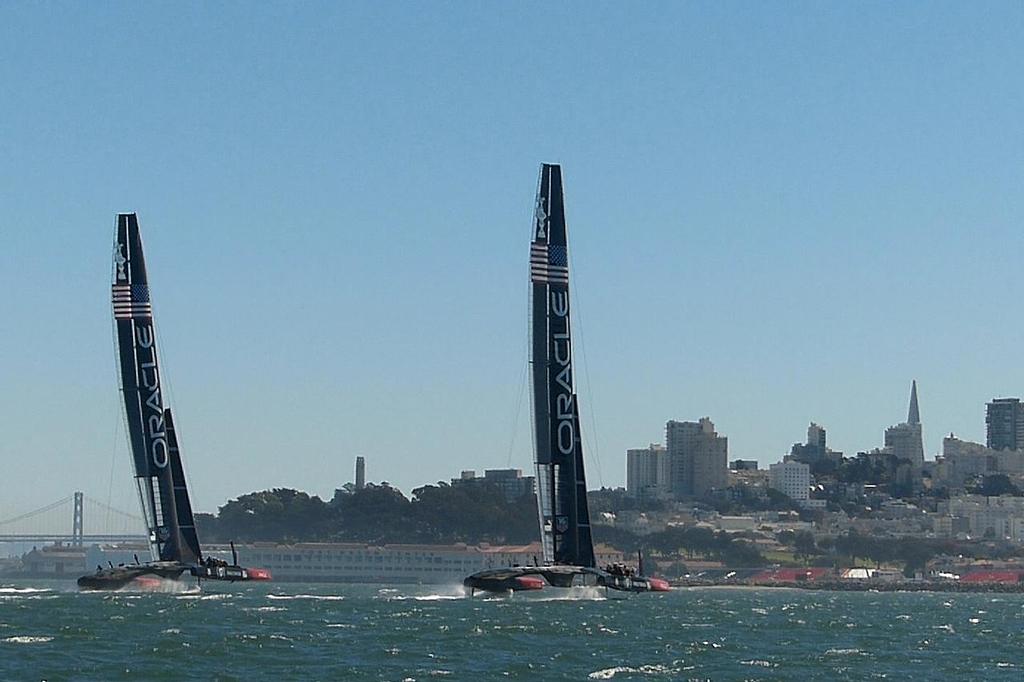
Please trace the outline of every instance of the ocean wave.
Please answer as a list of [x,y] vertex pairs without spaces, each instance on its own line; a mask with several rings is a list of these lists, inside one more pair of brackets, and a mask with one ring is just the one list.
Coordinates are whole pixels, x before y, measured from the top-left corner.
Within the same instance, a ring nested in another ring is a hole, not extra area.
[[46,588],[36,588],[28,587],[24,588],[12,587],[0,587],[0,594],[27,594],[48,593],[54,591]]
[[675,675],[683,671],[679,668],[673,668],[658,664],[635,666],[618,666],[599,670],[589,673],[588,678],[599,680],[613,679],[616,675],[623,674],[636,674],[652,676],[660,676]]
[[53,641],[54,637],[50,636],[12,636],[0,640],[0,642],[16,644],[23,644],[44,643]]
[[415,595],[411,596],[407,595],[402,595],[387,597],[385,598],[389,601],[405,601],[409,600],[420,601],[434,601],[457,600],[465,599],[467,597],[456,595],[432,594],[430,595]]
[[56,594],[29,594],[27,595],[0,595],[0,602],[11,602],[30,601],[51,600],[60,599],[60,596]]
[[760,659],[753,659],[749,660],[739,661],[740,665],[745,665],[757,667],[772,668],[778,667],[778,664],[766,660]]
[[345,600],[347,597],[340,595],[318,595],[308,594],[286,595],[268,594],[266,598],[273,600],[302,600],[325,601],[338,601]]

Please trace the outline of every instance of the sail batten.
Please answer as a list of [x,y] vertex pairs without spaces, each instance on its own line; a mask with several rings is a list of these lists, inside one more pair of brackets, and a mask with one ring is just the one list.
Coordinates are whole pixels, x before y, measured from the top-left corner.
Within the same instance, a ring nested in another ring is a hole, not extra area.
[[561,170],[557,165],[543,164],[534,216],[533,237],[530,245],[532,398],[534,414],[534,442],[538,487],[538,509],[545,562],[594,567],[595,562],[587,502],[578,403],[574,382],[570,313],[568,249]]

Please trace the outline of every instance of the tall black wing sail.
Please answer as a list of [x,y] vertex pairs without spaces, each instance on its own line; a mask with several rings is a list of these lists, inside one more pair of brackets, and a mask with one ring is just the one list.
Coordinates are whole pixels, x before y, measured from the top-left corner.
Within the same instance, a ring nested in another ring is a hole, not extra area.
[[127,427],[140,500],[149,535],[149,541],[154,559],[171,561],[184,559],[173,487],[170,444],[168,438],[163,394],[156,345],[156,336],[141,238],[137,216],[131,213],[118,215],[114,249],[114,266],[112,292],[112,304],[117,336],[121,384]]
[[535,455],[537,467],[537,495],[544,560],[549,563],[594,567],[595,561],[587,502],[577,396],[574,387],[570,323],[568,251],[561,169],[558,165],[542,164],[530,255],[532,300],[532,338],[531,349]]
[[179,537],[180,556],[179,560],[188,563],[198,563],[202,555],[193,514],[171,410],[168,407],[165,411],[165,422],[168,444],[175,510]]

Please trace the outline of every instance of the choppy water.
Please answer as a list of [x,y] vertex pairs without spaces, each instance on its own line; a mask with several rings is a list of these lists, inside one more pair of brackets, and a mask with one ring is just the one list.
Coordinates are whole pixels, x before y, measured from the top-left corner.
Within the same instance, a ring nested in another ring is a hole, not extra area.
[[193,676],[206,679],[397,680],[846,680],[879,679],[1024,680],[1024,595],[808,592],[792,590],[703,588],[626,599],[526,597],[467,599],[455,588],[271,584],[248,586],[217,585],[192,594],[77,593],[69,583],[23,582],[0,584],[0,680],[175,680]]

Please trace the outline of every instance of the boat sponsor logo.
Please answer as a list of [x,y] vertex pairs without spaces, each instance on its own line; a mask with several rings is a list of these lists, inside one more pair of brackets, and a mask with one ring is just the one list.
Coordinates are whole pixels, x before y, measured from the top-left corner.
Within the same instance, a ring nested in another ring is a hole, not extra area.
[[536,224],[537,228],[536,234],[536,238],[546,238],[546,227],[548,216],[545,209],[545,198],[542,196],[538,196],[535,211]]
[[530,263],[531,281],[537,283],[562,284],[568,284],[568,259],[567,250],[564,245],[554,245],[538,242],[532,242],[530,250]]
[[557,516],[555,522],[555,528],[558,533],[564,533],[568,531],[569,527],[569,521],[567,516]]
[[114,317],[118,320],[152,316],[152,307],[150,301],[148,288],[147,284],[125,284],[115,283],[112,287],[112,298]]
[[144,437],[147,444],[147,455],[154,466],[161,470],[168,465],[169,459],[159,374],[156,358],[155,345],[155,338],[152,325],[141,325],[136,328],[136,349],[138,366],[140,397],[144,400],[143,425]]
[[568,297],[566,291],[550,291],[549,310],[554,317],[561,320],[560,328],[565,331],[553,331],[551,336],[552,350],[552,357],[556,371],[554,379],[554,410],[557,422],[556,431],[556,444],[561,455],[569,455],[574,451],[575,441],[574,396],[572,386],[572,367],[571,348],[568,327]]
[[120,243],[115,244],[114,256],[114,260],[117,270],[117,281],[123,281],[127,279],[125,267],[127,260],[123,253],[124,245]]

